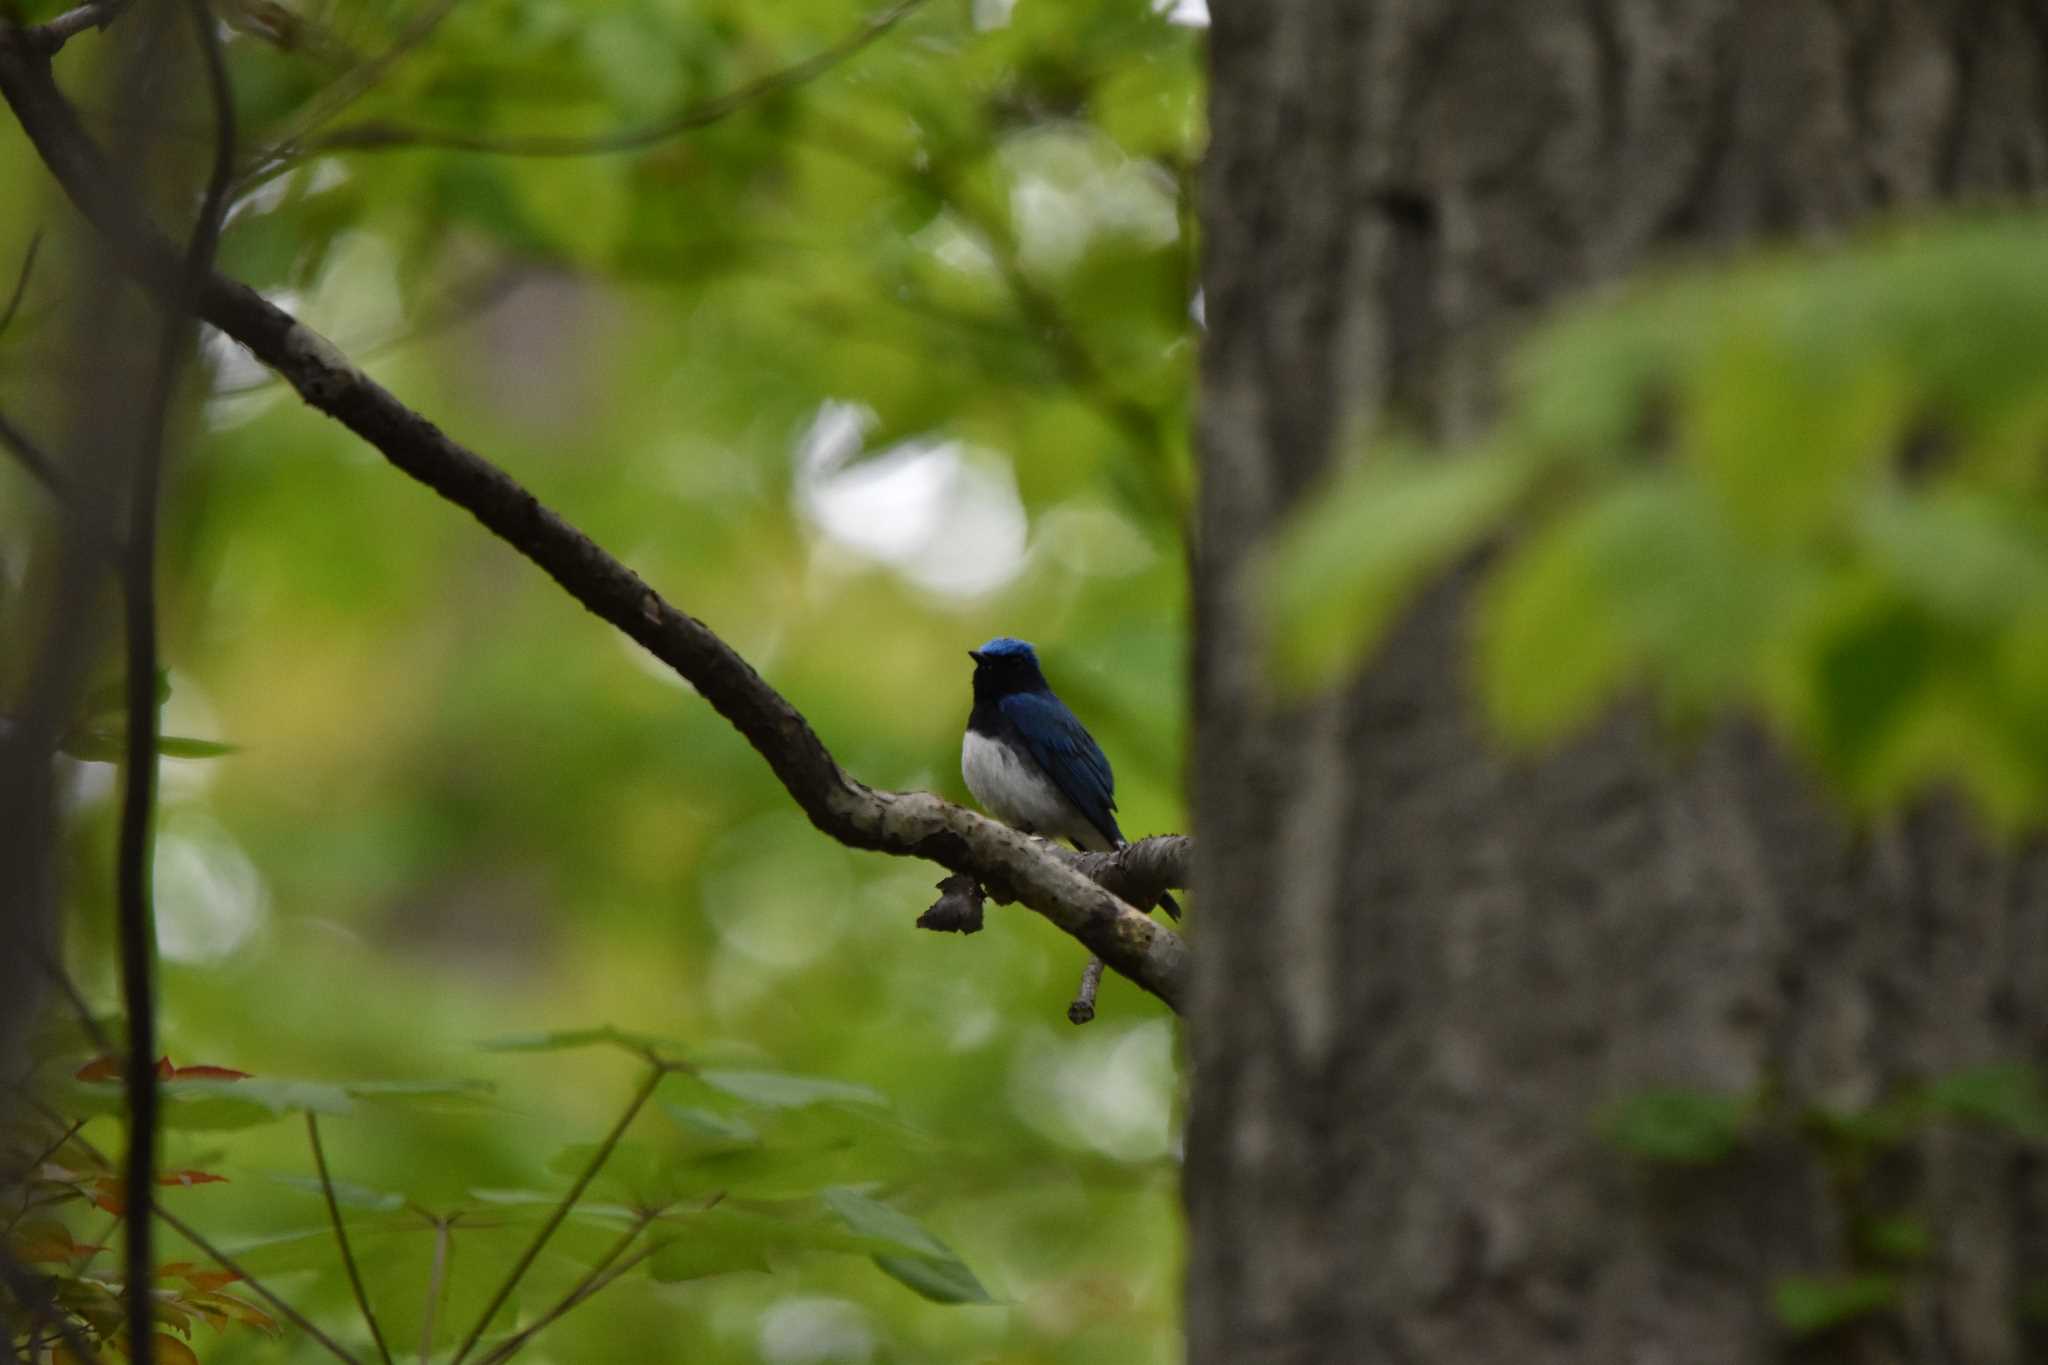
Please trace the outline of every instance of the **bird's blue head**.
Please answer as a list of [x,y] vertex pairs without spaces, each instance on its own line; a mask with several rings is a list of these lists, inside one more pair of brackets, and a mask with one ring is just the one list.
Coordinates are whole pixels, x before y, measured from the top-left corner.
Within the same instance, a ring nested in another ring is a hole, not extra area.
[[1048,686],[1042,673],[1033,647],[1025,641],[1006,636],[993,638],[969,654],[975,660],[974,687],[976,697],[998,697],[1014,693],[1046,690]]

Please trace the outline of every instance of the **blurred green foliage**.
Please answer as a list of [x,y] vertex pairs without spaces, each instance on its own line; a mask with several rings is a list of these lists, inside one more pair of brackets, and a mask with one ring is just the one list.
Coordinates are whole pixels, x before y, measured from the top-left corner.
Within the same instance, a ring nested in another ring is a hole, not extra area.
[[[625,1106],[651,1047],[694,1068],[667,1075],[491,1330],[535,1320],[652,1206],[651,1255],[530,1348],[547,1360],[1148,1362],[1178,1356],[1177,1081],[1173,1027],[1154,1001],[1113,980],[1086,1031],[1063,1021],[1084,954],[1032,915],[998,912],[973,940],[915,931],[939,869],[845,850],[817,835],[725,723],[531,568],[267,378],[230,345],[212,345],[198,432],[170,481],[163,571],[168,733],[234,751],[166,761],[157,872],[166,1045],[178,1060],[250,1071],[254,1080],[172,1081],[165,1165],[227,1179],[161,1191],[166,1204],[350,1346],[367,1350],[312,1173],[300,1110],[315,1110],[371,1300],[397,1353],[447,1356]],[[1178,830],[1193,249],[1188,185],[1200,143],[1199,34],[1136,0],[930,0],[833,70],[640,151],[542,158],[412,146],[317,151],[323,131],[395,125],[476,135],[600,135],[688,111],[846,40],[871,14],[849,0],[305,4],[290,11],[239,0],[227,49],[247,154],[293,139],[308,153],[250,177],[222,244],[222,266],[293,308],[412,405],[502,465],[747,655],[863,780],[965,797],[956,765],[973,645],[998,632],[1025,635],[1114,759],[1127,831]],[[0,267],[52,229],[20,314],[0,340],[0,406],[34,429],[59,430],[67,281],[93,267],[51,195],[0,201]],[[67,876],[75,964],[88,997],[110,1001],[111,767],[80,761],[64,769],[77,826]],[[41,492],[0,460],[0,615],[36,576]],[[103,1153],[121,1146],[105,1085],[61,1079],[92,1051],[72,1038],[49,1092]],[[209,1362],[319,1360],[312,1341],[233,1328],[192,1340]],[[438,8],[446,14],[345,107],[334,84]],[[0,184],[47,185],[19,131],[0,120]],[[86,34],[57,60],[68,88],[90,92],[102,41]],[[81,1245],[105,1240],[89,1181],[61,1213]],[[603,1026],[620,1046],[570,1049],[535,1035]],[[83,1281],[114,1283],[119,1258],[101,1253]],[[475,1047],[522,1032],[539,1050]],[[172,1235],[164,1259],[207,1264]]]
[[1760,712],[1863,812],[1890,808],[1935,784],[1957,785],[2007,829],[2048,813],[2048,389],[2048,242],[2037,219],[1999,218],[1896,227],[1856,246],[1688,271],[1641,283],[1540,329],[1520,351],[1500,425],[1469,458],[1427,458],[1394,441],[1378,443],[1277,545],[1268,565],[1275,669],[1294,688],[1321,687],[1361,662],[1418,582],[1494,539],[1478,624],[1475,687],[1504,736],[1526,744],[1560,741],[1626,694],[1648,692],[1664,716],[1687,727],[1735,709]]

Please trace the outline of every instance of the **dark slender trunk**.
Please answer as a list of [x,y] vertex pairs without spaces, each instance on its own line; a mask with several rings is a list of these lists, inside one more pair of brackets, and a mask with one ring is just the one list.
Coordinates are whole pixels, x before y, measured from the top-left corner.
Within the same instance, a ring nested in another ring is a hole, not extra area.
[[[2048,1278],[2048,1183],[2026,1150],[1991,1132],[1932,1122],[1859,1165],[1786,1119],[1714,1166],[1662,1172],[1632,1161],[1599,1135],[1599,1114],[1660,1086],[1760,1096],[1775,1115],[1865,1108],[1913,1081],[2048,1051],[2048,862],[1988,849],[1961,812],[1936,806],[1871,835],[1853,835],[1765,737],[1736,724],[1681,752],[1626,712],[1547,759],[1504,758],[1473,716],[1461,583],[1442,583],[1414,608],[1363,679],[1323,703],[1277,708],[1260,693],[1246,559],[1362,424],[1391,419],[1455,441],[1484,424],[1504,347],[1531,316],[1658,257],[1837,234],[1889,209],[2026,196],[2048,184],[2048,10],[2035,0],[1660,1],[1214,0],[1212,136],[1205,186],[1207,340],[1202,393],[1195,748],[1201,946],[1192,1034],[1196,1078],[1187,1172],[1190,1358],[1198,1362],[1733,1362],[1794,1354],[1771,1297],[1789,1275],[1897,1274],[1897,1302],[1798,1346],[1802,1360],[2006,1362],[2048,1358],[2048,1339],[2028,1315]],[[1896,1216],[1928,1231],[1924,1254],[1885,1257],[1872,1238]]]

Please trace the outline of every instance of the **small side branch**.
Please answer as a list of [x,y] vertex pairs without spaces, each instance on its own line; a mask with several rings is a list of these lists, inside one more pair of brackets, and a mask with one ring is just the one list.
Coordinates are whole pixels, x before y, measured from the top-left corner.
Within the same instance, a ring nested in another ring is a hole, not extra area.
[[1091,957],[1085,968],[1075,997],[1068,1007],[1068,1017],[1071,1023],[1079,1025],[1091,1022],[1095,1015],[1097,994],[1105,965],[1100,957]]
[[38,228],[32,235],[13,288],[4,307],[0,307],[0,335],[4,333],[13,322],[27,293],[27,289],[33,274],[43,240],[43,232]]
[[46,57],[54,55],[73,37],[90,29],[106,27],[126,9],[131,0],[94,0],[60,14],[43,24],[24,30],[25,37]]

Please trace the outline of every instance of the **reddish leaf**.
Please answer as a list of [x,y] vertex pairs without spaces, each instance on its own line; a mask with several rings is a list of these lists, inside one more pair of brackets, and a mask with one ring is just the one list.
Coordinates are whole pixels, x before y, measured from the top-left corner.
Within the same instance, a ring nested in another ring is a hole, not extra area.
[[155,1359],[170,1365],[200,1365],[197,1356],[185,1342],[164,1333],[156,1333],[155,1338]]
[[266,1313],[243,1300],[223,1292],[210,1292],[194,1296],[194,1302],[215,1306],[237,1321],[260,1329],[274,1335],[282,1333],[278,1323]]
[[7,1247],[15,1260],[22,1262],[65,1262],[82,1253],[103,1249],[95,1245],[77,1243],[64,1225],[53,1220],[37,1220],[21,1224],[15,1231]]
[[93,1202],[104,1211],[118,1216],[126,1213],[125,1191],[120,1180],[110,1176],[102,1176],[92,1181]]
[[226,1270],[205,1268],[186,1261],[164,1263],[158,1267],[157,1274],[159,1278],[174,1278],[183,1281],[197,1291],[210,1291],[217,1290],[240,1279],[240,1275]]
[[[154,1071],[159,1080],[189,1079],[237,1080],[246,1078],[251,1074],[230,1068],[211,1065],[175,1066],[166,1054],[155,1063]],[[87,1081],[101,1081],[118,1080],[125,1075],[125,1060],[117,1054],[107,1054],[93,1059],[74,1073],[76,1079]]]
[[167,1300],[163,1294],[155,1294],[154,1312],[157,1318],[187,1338],[191,1335],[192,1326],[190,1313],[187,1309]]
[[210,1183],[227,1183],[228,1177],[208,1172],[190,1169],[175,1171],[160,1171],[156,1177],[156,1183],[165,1186],[189,1186]]

